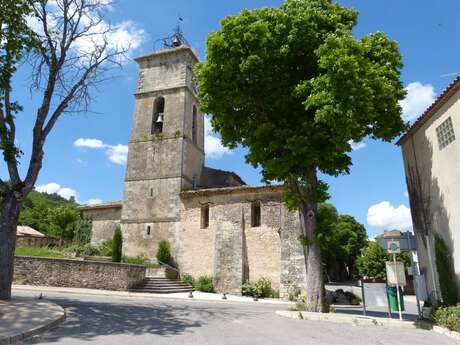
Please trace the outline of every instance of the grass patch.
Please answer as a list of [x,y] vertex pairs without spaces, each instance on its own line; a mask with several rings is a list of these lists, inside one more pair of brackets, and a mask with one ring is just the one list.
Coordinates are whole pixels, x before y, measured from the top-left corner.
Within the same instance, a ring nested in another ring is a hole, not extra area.
[[63,252],[58,249],[54,248],[46,247],[16,247],[15,254],[17,256],[30,256],[39,257],[60,258],[64,258],[65,256]]

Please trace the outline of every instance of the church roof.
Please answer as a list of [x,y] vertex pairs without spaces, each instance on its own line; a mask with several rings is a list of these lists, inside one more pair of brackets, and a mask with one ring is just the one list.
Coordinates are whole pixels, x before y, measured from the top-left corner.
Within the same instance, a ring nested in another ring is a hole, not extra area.
[[180,195],[183,198],[190,198],[203,196],[222,195],[250,193],[282,193],[284,187],[281,185],[250,186],[249,186],[243,185],[241,186],[218,188],[200,189],[181,192]]
[[208,167],[203,167],[200,179],[199,189],[219,188],[228,187],[233,187],[246,185],[246,183],[242,180],[240,176],[235,173],[212,168]]
[[120,208],[122,207],[122,201],[112,201],[110,202],[102,203],[98,204],[88,205],[84,205],[78,208],[82,211],[88,210],[99,209]]

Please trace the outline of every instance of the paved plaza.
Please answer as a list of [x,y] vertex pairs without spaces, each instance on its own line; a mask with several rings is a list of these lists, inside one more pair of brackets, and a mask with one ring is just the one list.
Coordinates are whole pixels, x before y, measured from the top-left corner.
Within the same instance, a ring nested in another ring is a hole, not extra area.
[[[274,311],[289,307],[278,305],[212,302],[189,300],[178,300],[131,298],[53,293],[45,293],[44,298],[60,305],[65,308],[67,315],[66,321],[50,332],[29,339],[23,344],[61,344],[65,345],[94,344],[126,345],[131,344],[173,344],[228,345],[232,344],[247,345],[294,345],[298,344],[331,345],[387,344],[398,345],[453,345],[458,343],[454,340],[431,331],[370,326],[354,326],[347,324],[289,319],[277,315]],[[35,296],[30,292],[16,292],[17,296]]]

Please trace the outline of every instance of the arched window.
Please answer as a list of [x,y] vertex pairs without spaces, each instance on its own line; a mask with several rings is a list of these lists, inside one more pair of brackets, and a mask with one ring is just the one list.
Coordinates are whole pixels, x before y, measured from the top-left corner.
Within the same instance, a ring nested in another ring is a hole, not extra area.
[[163,129],[164,117],[164,113],[165,101],[163,97],[159,97],[155,99],[154,104],[154,108],[152,120],[152,124],[151,133],[153,134],[162,133]]
[[193,106],[192,121],[192,140],[195,145],[197,142],[197,109],[195,105]]

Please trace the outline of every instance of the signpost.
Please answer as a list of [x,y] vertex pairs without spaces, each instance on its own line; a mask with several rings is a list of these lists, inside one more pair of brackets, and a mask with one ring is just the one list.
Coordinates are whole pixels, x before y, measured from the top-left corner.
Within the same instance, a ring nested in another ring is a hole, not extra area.
[[[404,265],[396,261],[396,254],[401,252],[399,241],[389,241],[387,244],[388,253],[393,254],[393,263],[387,262],[386,268],[387,270],[387,278],[388,284],[395,284],[397,292],[397,302],[399,315],[399,319],[402,320],[401,302],[400,297],[401,299],[399,288],[401,283],[405,284],[405,278]],[[401,274],[401,264],[402,266],[402,277]],[[389,282],[391,278],[392,282]]]

